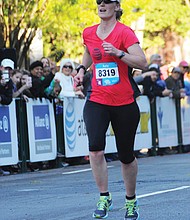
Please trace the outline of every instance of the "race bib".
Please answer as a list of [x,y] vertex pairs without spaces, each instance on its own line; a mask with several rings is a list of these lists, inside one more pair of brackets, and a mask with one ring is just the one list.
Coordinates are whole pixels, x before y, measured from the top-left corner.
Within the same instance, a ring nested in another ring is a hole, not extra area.
[[101,63],[95,64],[95,69],[97,85],[104,86],[108,86],[116,84],[119,82],[119,76],[117,63],[113,62],[108,62],[110,63]]

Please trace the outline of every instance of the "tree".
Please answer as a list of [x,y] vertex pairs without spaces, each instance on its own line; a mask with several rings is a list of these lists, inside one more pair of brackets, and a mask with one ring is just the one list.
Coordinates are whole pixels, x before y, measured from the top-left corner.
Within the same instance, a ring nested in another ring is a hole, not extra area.
[[[45,45],[46,45],[45,54],[52,54],[54,57],[54,52],[64,50],[64,56],[69,57],[76,59],[76,58],[80,59],[82,54],[84,50],[82,43],[82,32],[85,27],[95,24],[99,22],[99,18],[97,14],[97,5],[95,0],[91,1],[87,0],[76,0],[72,2],[68,1],[59,1],[55,0],[47,10],[48,16],[51,20],[52,25],[45,29],[43,33]],[[144,13],[145,9],[151,0],[138,0],[134,1],[128,1],[127,4],[122,3],[122,6],[124,13],[121,21],[126,24],[130,25],[133,20],[135,20]],[[138,13],[134,13],[132,9],[139,8],[142,10],[138,10]]]
[[[96,11],[97,7],[95,0],[37,0],[0,0],[0,48],[5,47],[12,47],[16,48],[17,56],[17,63],[20,68],[27,59],[30,45],[39,27],[42,30],[44,46],[44,56],[51,56],[55,61],[59,61],[63,55],[79,61],[83,52],[82,36],[82,32],[85,27],[99,22],[99,18]],[[137,1],[131,0],[126,2],[123,0],[121,3],[124,13],[121,20],[125,24],[130,26],[132,21],[134,21],[144,14],[146,15],[146,21],[143,47],[147,52],[149,48],[163,48],[163,52],[166,57],[167,62],[173,58],[173,52],[171,49],[175,43],[181,39],[186,34],[189,27],[190,19],[189,0],[135,0]]]
[[6,47],[11,48],[15,48],[17,55],[17,62],[18,66],[22,66],[23,63],[27,57],[30,45],[36,33],[36,30],[40,27],[43,22],[43,17],[46,6],[48,0],[32,1],[34,0],[22,0],[24,1],[16,0],[4,0],[1,2],[0,23],[0,40],[1,38],[0,48]]
[[147,12],[146,12],[145,41],[144,47],[146,51],[150,48],[154,48],[158,51],[160,47],[164,58],[166,63],[170,63],[171,61],[175,60],[174,53],[174,47],[178,44],[180,44],[183,38],[187,33],[189,29],[190,17],[189,0],[184,1],[182,0],[156,0],[151,3]]
[[[95,1],[83,0],[41,0],[37,1],[33,0],[4,0],[0,2],[0,48],[5,47],[12,47],[16,48],[17,58],[17,64],[20,68],[27,59],[29,48],[38,28],[42,29],[44,44],[44,55],[49,56],[58,61],[64,56],[74,58],[72,59],[80,58],[83,52],[82,37],[81,37],[83,29],[87,26],[100,22],[96,12],[97,6]],[[128,4],[123,4],[125,13],[123,20],[125,20],[129,23],[139,15],[132,12],[131,8],[136,7],[144,7],[149,0],[144,1],[138,0],[134,2],[130,0]]]

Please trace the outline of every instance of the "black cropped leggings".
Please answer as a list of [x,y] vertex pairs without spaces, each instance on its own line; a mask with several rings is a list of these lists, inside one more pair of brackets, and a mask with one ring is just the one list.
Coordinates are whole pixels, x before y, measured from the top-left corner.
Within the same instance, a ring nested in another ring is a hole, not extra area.
[[131,163],[135,159],[134,154],[134,143],[136,131],[139,122],[140,116],[139,110],[138,106],[136,102],[127,105],[119,106],[109,106],[96,103],[91,101],[86,101],[84,109],[84,119],[86,127],[88,137],[89,145],[89,151],[100,151],[105,150],[106,140],[106,132],[109,126],[110,121],[115,135],[116,145],[120,161],[126,164]]

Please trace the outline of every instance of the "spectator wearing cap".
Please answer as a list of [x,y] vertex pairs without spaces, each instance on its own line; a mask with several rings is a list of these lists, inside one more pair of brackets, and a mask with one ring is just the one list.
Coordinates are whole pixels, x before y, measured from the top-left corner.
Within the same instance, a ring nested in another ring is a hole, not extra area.
[[10,59],[6,58],[1,61],[1,67],[0,68],[3,72],[3,70],[7,70],[10,78],[10,75],[14,69],[14,62]]
[[29,68],[31,74],[32,80],[32,87],[29,89],[33,97],[36,98],[41,97],[39,98],[45,97],[43,98],[48,98],[48,97],[44,91],[50,84],[53,78],[54,78],[54,74],[53,71],[51,72],[46,76],[43,79],[41,78],[43,73],[43,63],[40,61],[36,61],[32,63]]
[[3,59],[1,62],[1,66],[5,68],[4,69],[10,70],[9,71],[14,69],[14,63],[11,59],[5,58],[7,59]]
[[189,70],[189,64],[184,60],[179,63],[179,67],[181,71],[182,75],[181,73],[180,77],[182,84],[183,88],[185,88],[184,81],[185,74],[187,74]]
[[165,80],[167,88],[171,90],[172,92],[171,98],[172,97],[177,99],[184,98],[185,96],[185,91],[183,87],[182,88],[182,83],[180,79],[180,75],[182,74],[181,69],[178,67],[174,67],[172,71],[170,76]]
[[158,54],[153,54],[152,56],[151,54],[150,60],[150,64],[158,64],[159,68],[161,65],[162,59],[160,55]]
[[180,69],[182,74],[184,74],[188,72],[189,68],[189,64],[184,60],[179,63],[179,67]]

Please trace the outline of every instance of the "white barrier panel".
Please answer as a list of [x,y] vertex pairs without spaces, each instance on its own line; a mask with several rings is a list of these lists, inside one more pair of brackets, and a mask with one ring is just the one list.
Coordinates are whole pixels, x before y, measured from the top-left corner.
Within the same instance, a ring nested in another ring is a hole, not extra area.
[[[64,117],[63,117],[65,141],[65,153],[66,157],[69,157],[84,156],[89,154],[88,147],[88,140],[87,136],[86,129],[83,117],[83,109],[85,102],[85,100],[72,97],[64,97]],[[107,132],[106,145],[106,153],[116,152],[114,135],[110,126]]]
[[135,140],[134,148],[135,150],[139,150],[143,148],[151,148],[152,146],[152,132],[151,128],[150,111],[150,105],[149,100],[147,96],[139,96],[137,99],[137,103],[139,107],[140,111],[140,121],[138,126],[136,135]]
[[[83,109],[85,101],[77,98],[71,97],[65,97],[64,100],[64,117],[63,117],[65,141],[65,153],[66,157],[72,157],[88,155],[88,142],[85,125],[83,117]],[[135,150],[144,148],[148,148],[152,147],[151,131],[150,118],[150,108],[149,101],[146,97],[142,97],[138,100],[138,104],[141,112],[141,121],[137,132],[135,144]],[[115,137],[111,126],[109,126],[106,136],[106,148],[105,153],[112,153],[117,152],[116,147],[115,141]]]
[[10,105],[6,106],[0,105],[0,165],[8,165],[17,164],[18,162],[18,147],[17,134],[16,115],[15,100],[13,100]]
[[187,96],[183,99],[181,99],[181,115],[182,131],[182,136],[183,144],[186,145],[190,144],[190,96]]
[[71,157],[88,155],[87,140],[87,136],[84,122],[83,118],[83,114],[84,100],[73,98],[75,97],[64,97],[64,101],[63,106],[64,110],[63,114],[64,133],[65,143],[65,153],[66,157]]
[[27,101],[26,107],[27,113],[27,117],[29,136],[29,143],[30,161],[33,162],[51,160],[55,159],[57,154],[57,143],[56,138],[55,119],[54,115],[53,104],[49,102],[50,101],[46,99],[42,99],[42,103],[40,100],[34,100],[30,99],[28,103]]
[[178,146],[178,142],[177,125],[176,113],[175,100],[168,97],[160,98],[161,97],[156,97],[156,105],[157,119],[158,133],[159,147],[165,147],[174,146]]

